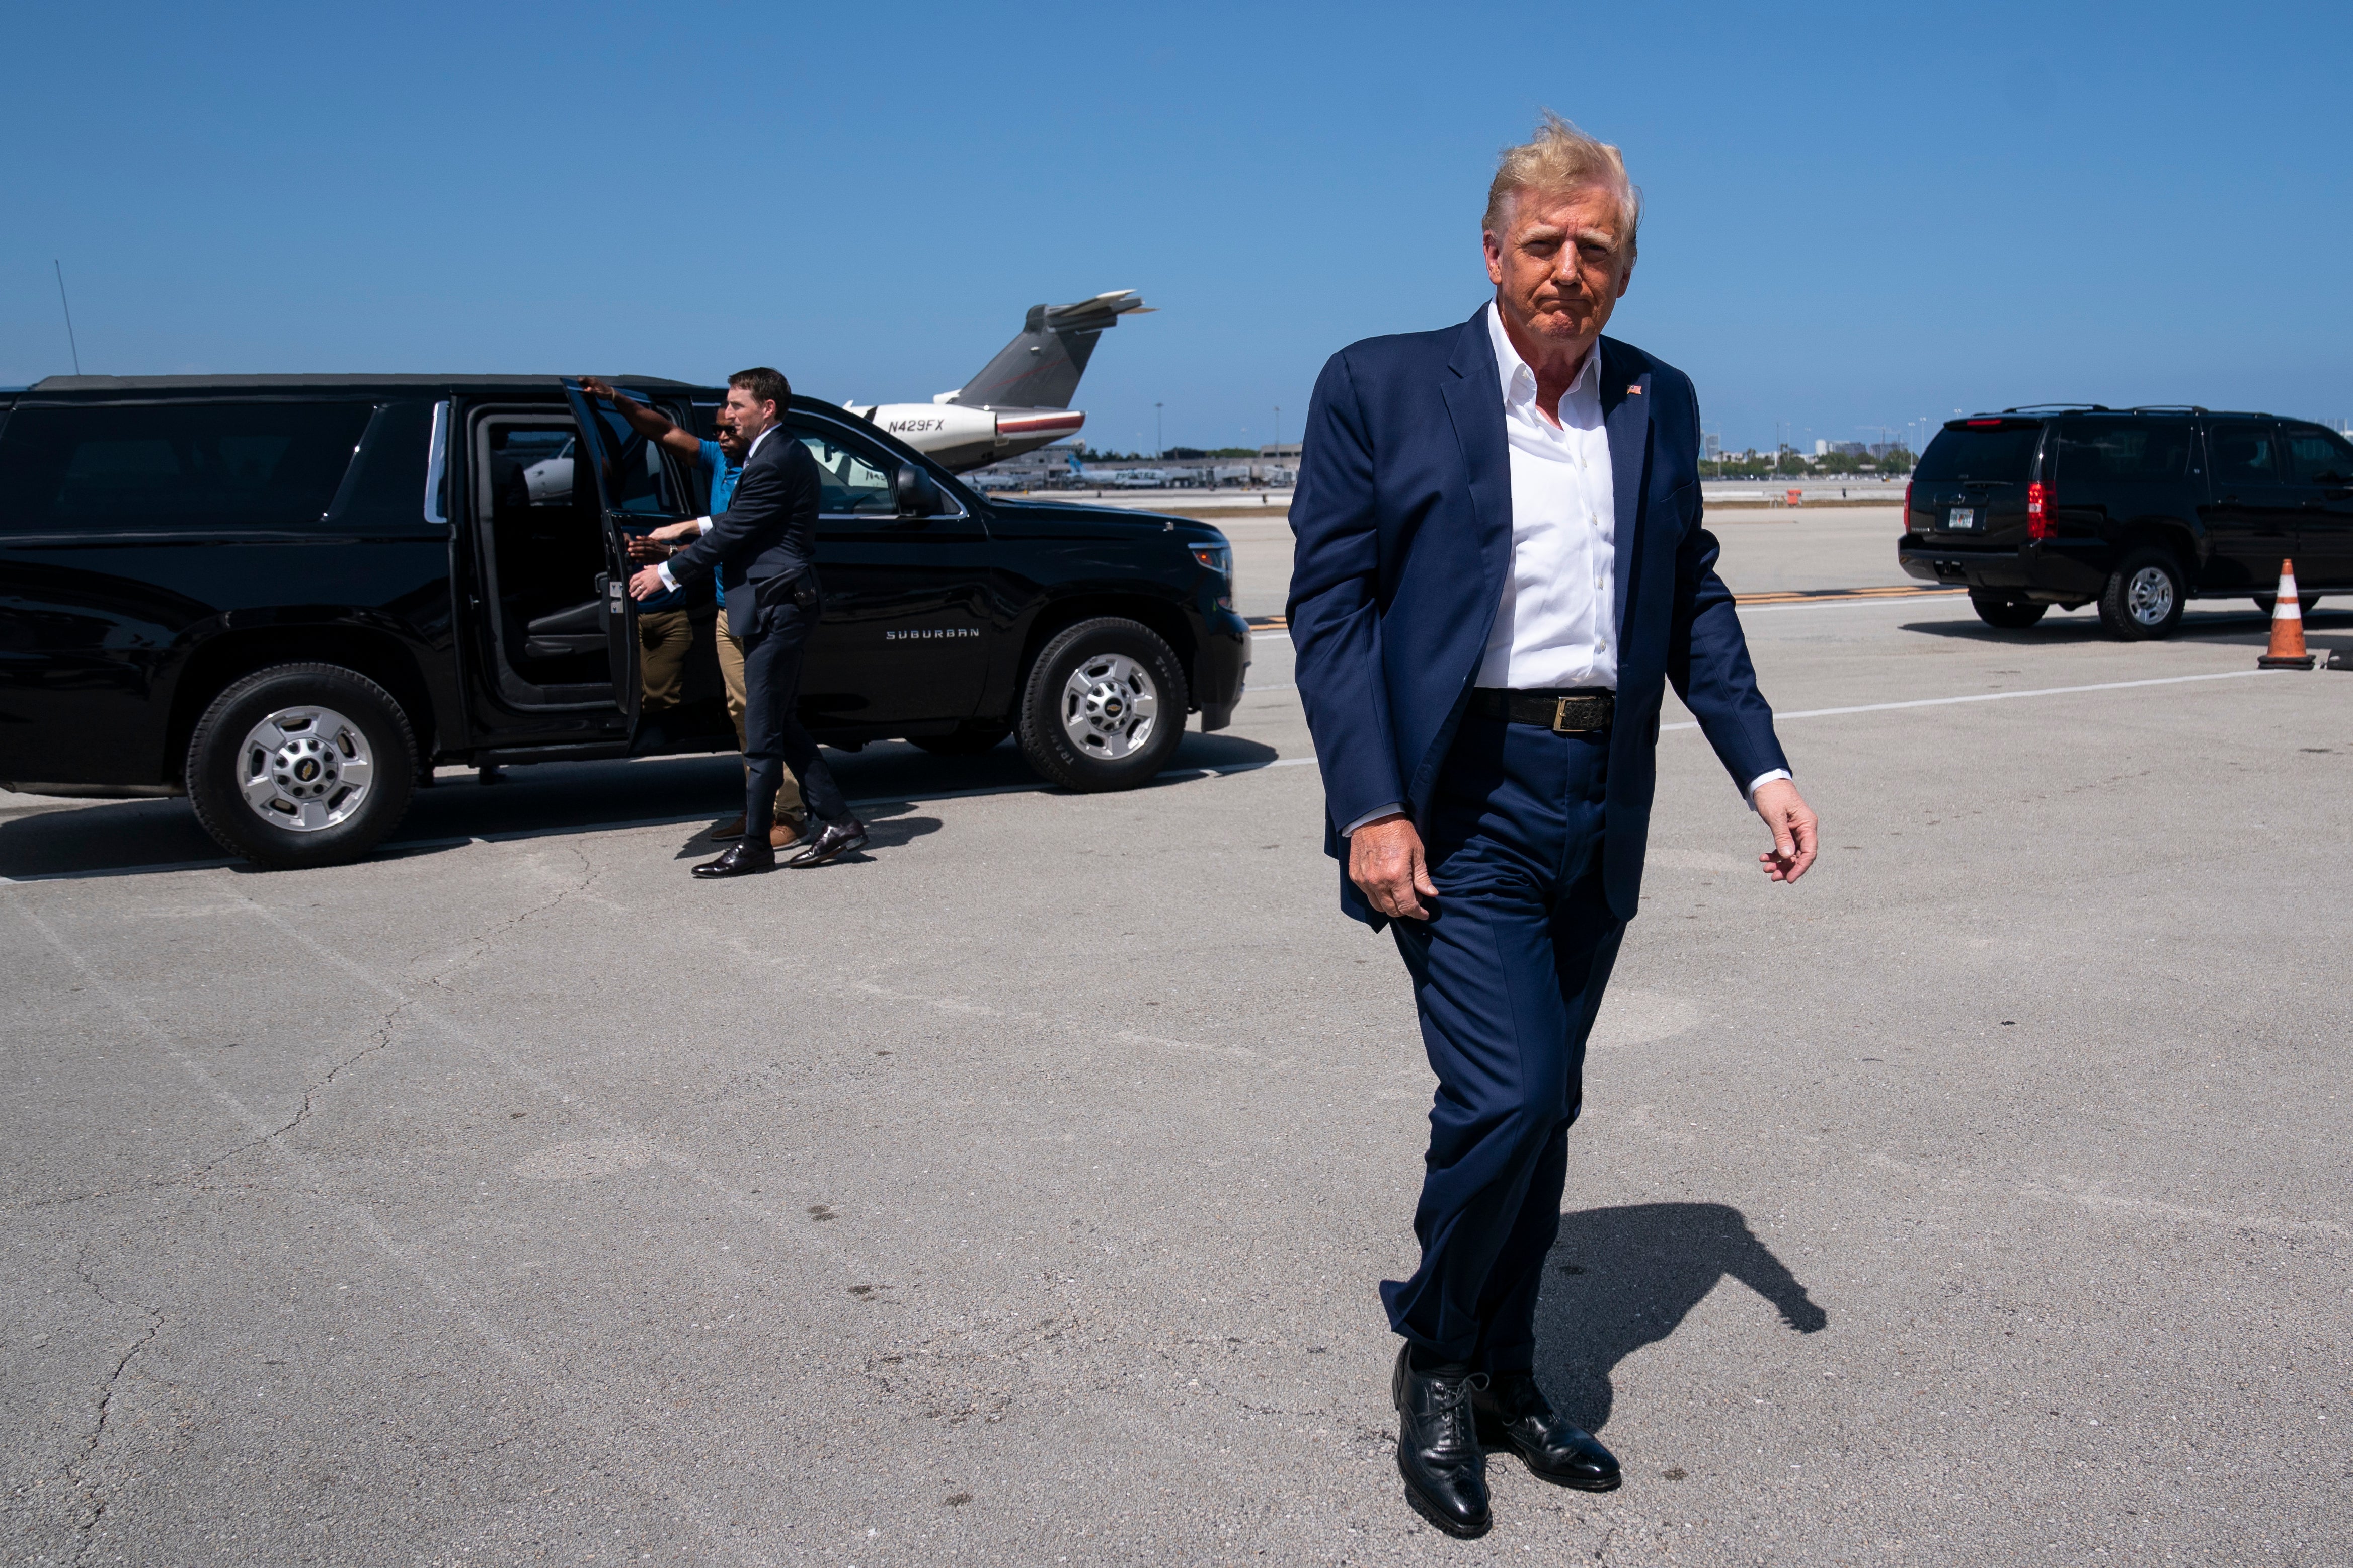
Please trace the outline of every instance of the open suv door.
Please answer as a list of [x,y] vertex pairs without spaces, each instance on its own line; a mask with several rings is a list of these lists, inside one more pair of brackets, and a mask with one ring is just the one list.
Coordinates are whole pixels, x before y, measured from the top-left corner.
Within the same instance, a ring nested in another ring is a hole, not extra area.
[[[621,416],[586,394],[578,381],[566,377],[562,384],[580,430],[574,473],[584,468],[590,473],[602,521],[607,571],[597,579],[605,611],[606,640],[616,695],[627,732],[634,737],[641,712],[642,695],[636,605],[626,588],[634,569],[628,554],[629,536],[691,515],[684,500],[688,491],[659,447],[630,428]],[[653,397],[621,387],[619,391],[651,405]]]

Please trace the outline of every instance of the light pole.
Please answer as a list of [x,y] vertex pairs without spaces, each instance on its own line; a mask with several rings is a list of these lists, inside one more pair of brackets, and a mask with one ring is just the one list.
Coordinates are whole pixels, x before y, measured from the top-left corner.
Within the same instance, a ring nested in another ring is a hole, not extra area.
[[1274,444],[1278,448],[1281,444],[1281,410],[1280,405],[1274,405],[1273,409],[1275,426],[1275,439]]
[[1155,405],[1155,460],[1164,458],[1166,450],[1162,412],[1163,404],[1156,401]]

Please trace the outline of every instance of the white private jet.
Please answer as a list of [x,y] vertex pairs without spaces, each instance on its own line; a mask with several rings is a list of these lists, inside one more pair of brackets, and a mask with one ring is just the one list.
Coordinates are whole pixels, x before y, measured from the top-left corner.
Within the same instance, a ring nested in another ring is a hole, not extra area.
[[1068,406],[1101,333],[1116,324],[1122,315],[1152,311],[1134,290],[1119,290],[1065,306],[1036,305],[1029,310],[1023,330],[960,390],[936,395],[929,404],[864,405],[854,398],[844,406],[954,471],[962,471],[1016,456],[1074,433],[1083,426],[1085,415]]

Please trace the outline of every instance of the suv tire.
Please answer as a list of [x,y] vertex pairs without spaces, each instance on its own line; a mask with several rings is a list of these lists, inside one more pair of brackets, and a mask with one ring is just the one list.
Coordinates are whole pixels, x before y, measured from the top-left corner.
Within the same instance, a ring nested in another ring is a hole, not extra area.
[[417,748],[406,717],[388,691],[351,669],[321,663],[292,663],[268,668],[236,681],[214,700],[195,726],[186,756],[185,782],[199,822],[222,847],[266,868],[290,868],[341,864],[360,858],[389,834],[408,808],[417,771]]
[[1972,589],[1968,595],[1977,616],[1988,626],[2002,629],[2024,629],[2033,626],[2044,616],[2050,606],[2046,604],[2028,601],[2012,595]]
[[1042,775],[1076,792],[1093,793],[1135,788],[1160,772],[1182,739],[1188,706],[1186,679],[1174,651],[1163,638],[1139,622],[1103,616],[1077,623],[1052,637],[1034,661],[1024,687],[1019,715],[1018,740],[1025,760]]
[[2111,634],[2125,640],[2150,640],[2168,637],[2179,626],[2184,608],[2184,582],[2179,563],[2169,551],[2153,545],[2129,551],[2105,584],[2098,601],[2100,620]]

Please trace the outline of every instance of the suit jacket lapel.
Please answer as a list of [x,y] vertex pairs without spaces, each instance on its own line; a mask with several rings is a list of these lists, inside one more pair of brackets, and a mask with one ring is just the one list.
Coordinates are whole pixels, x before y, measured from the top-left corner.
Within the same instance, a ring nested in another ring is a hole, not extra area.
[[1462,329],[1456,350],[1449,362],[1441,390],[1463,460],[1479,529],[1480,555],[1490,622],[1479,628],[1482,644],[1489,632],[1510,562],[1513,519],[1509,455],[1498,369],[1482,307]]
[[1604,336],[1598,344],[1602,353],[1600,391],[1612,470],[1615,507],[1614,623],[1622,659],[1626,610],[1637,560],[1637,535],[1644,521],[1642,501],[1650,429],[1650,377],[1647,371],[1636,372],[1615,342]]

